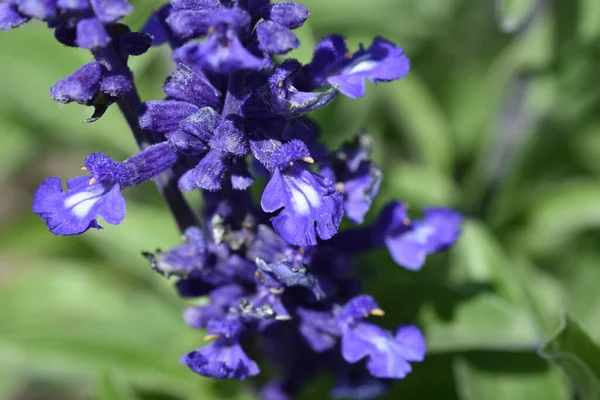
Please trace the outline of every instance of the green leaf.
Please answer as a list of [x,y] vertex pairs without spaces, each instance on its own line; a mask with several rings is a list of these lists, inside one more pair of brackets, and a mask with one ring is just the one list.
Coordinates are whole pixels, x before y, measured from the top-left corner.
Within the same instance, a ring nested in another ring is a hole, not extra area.
[[600,399],[600,349],[598,346],[569,314],[565,314],[564,318],[563,325],[552,339],[542,347],[540,354],[561,368],[566,373],[570,380],[574,390],[578,395],[581,400],[595,400]]
[[459,189],[447,175],[437,170],[426,165],[421,165],[405,163],[400,163],[388,169],[383,181],[384,187],[381,192],[390,193],[390,197],[394,197],[401,193],[402,200],[417,207],[437,205],[449,206],[455,204],[460,197]]
[[598,294],[598,282],[600,282],[600,251],[597,236],[593,236],[576,242],[561,259],[557,272],[566,292],[570,295],[562,304],[571,314],[577,315],[584,329],[594,338],[600,338],[600,298]]
[[90,263],[84,264],[61,260],[32,260],[14,258],[10,266],[17,271],[28,271],[10,278],[10,283],[0,291],[0,367],[20,371],[24,377],[34,375],[53,376],[79,376],[85,380],[105,371],[111,371],[142,387],[167,389],[184,395],[207,381],[193,375],[178,363],[178,357],[201,344],[200,335],[184,325],[179,310],[156,295],[106,273],[108,270],[101,265]]
[[596,40],[600,37],[600,2],[593,0],[581,0],[579,2],[581,10],[579,14],[580,19],[578,24],[579,36],[584,42],[589,42]]
[[445,306],[450,309],[444,313],[435,310],[431,304],[425,306],[421,314],[421,322],[425,329],[429,353],[473,351],[474,350],[531,351],[539,344],[536,326],[527,312],[496,295],[485,292],[466,299],[457,301],[453,303],[450,298],[445,298]]
[[521,29],[529,22],[536,10],[537,4],[537,0],[495,0],[495,9],[497,22],[502,30],[507,33],[511,33]]
[[10,119],[8,115],[0,115],[0,132],[2,132],[2,146],[0,146],[0,178],[5,178],[21,168],[32,158],[38,145],[39,145],[33,137],[17,123]]
[[134,400],[138,397],[134,395],[131,390],[130,390],[123,385],[118,383],[108,374],[101,374],[98,380],[97,387],[97,393],[96,400]]
[[477,353],[456,358],[453,364],[454,375],[461,400],[561,400],[566,400],[570,398],[565,382],[555,369],[549,368],[548,364],[538,358],[534,354],[510,353],[501,354],[495,353]]
[[528,224],[518,234],[513,235],[511,242],[514,246],[522,248],[536,255],[560,254],[581,233],[586,230],[600,227],[600,182],[596,179],[573,179],[557,183],[548,184],[544,189],[539,191],[528,207]]
[[457,286],[469,284],[492,284],[500,296],[528,312],[541,332],[548,334],[553,330],[557,323],[556,316],[564,303],[566,295],[559,281],[548,273],[536,267],[522,255],[507,254],[493,234],[484,224],[478,221],[467,219],[463,225],[463,234],[457,243],[450,251],[451,258],[449,278],[452,283]]
[[487,226],[480,221],[467,218],[462,227],[462,234],[454,247],[450,250],[451,260],[451,267],[449,275],[450,282],[456,285],[474,283],[485,284],[483,283],[493,284],[499,295],[513,304],[523,305],[521,283],[515,274],[514,267],[509,261],[504,249]]
[[454,150],[448,121],[444,111],[436,98],[424,82],[415,71],[411,71],[408,77],[400,81],[390,83],[381,88],[381,92],[387,95],[386,107],[389,115],[398,130],[404,132],[410,142],[411,149],[419,160],[431,167],[446,173],[452,167],[454,160]]

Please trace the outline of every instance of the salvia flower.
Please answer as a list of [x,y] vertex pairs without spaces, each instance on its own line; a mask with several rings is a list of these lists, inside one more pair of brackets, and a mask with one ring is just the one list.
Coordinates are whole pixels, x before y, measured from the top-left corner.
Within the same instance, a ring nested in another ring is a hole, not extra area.
[[446,249],[456,241],[460,234],[460,226],[462,222],[462,216],[454,210],[442,208],[427,208],[423,210],[424,216],[422,220],[413,221],[409,218],[406,206],[398,202],[393,202],[386,206],[382,211],[375,229],[377,241],[384,242],[395,262],[408,269],[420,269],[425,262],[426,256]]
[[343,216],[342,203],[342,196],[328,179],[311,171],[307,164],[312,161],[305,144],[299,140],[294,140],[277,148],[273,154],[272,164],[275,168],[274,172],[263,193],[261,200],[261,205],[264,211],[269,212],[279,211],[279,214],[271,219],[274,229],[289,243],[300,246],[309,246],[317,244],[317,235],[323,239],[329,239],[335,234]]
[[[11,0],[0,4],[0,29],[14,29],[32,19],[45,21],[62,44],[90,49],[94,59],[54,85],[49,92],[58,103],[74,102],[96,108],[90,122],[100,117],[110,104],[117,103],[129,124],[141,152],[120,163],[102,153],[91,153],[83,163],[87,175],[68,179],[64,189],[60,178],[50,177],[41,184],[34,195],[33,209],[56,235],[73,235],[100,228],[98,218],[115,225],[126,217],[122,190],[153,179],[164,197],[182,233],[182,243],[170,249],[143,253],[156,273],[175,280],[176,291],[182,298],[203,298],[183,310],[183,319],[191,329],[205,329],[207,344],[183,356],[180,361],[196,374],[218,379],[244,379],[260,374],[259,361],[275,366],[276,374],[259,392],[267,400],[292,399],[321,372],[327,371],[336,378],[331,397],[373,398],[385,393],[392,379],[403,379],[426,354],[424,334],[414,325],[402,325],[394,332],[378,327],[370,319],[385,314],[373,298],[362,293],[362,282],[354,267],[355,255],[381,247],[387,248],[393,260],[406,269],[421,269],[429,255],[448,249],[460,237],[462,216],[451,209],[436,207],[425,208],[421,219],[411,219],[405,204],[393,200],[377,215],[369,216],[384,175],[371,156],[373,141],[365,131],[333,152],[318,141],[322,133],[308,115],[331,104],[341,94],[356,99],[365,95],[367,80],[376,83],[401,79],[408,73],[410,62],[402,49],[380,36],[351,54],[342,35],[327,36],[317,44],[311,62],[305,65],[291,58],[280,62],[278,57],[301,45],[293,31],[307,20],[310,11],[300,3],[263,0],[174,0],[153,12],[141,32],[133,32],[119,21],[133,10],[126,0]],[[175,66],[163,85],[164,98],[140,102],[128,57],[143,54],[151,45],[169,45]],[[183,198],[182,191],[201,190],[204,208],[196,213]],[[359,227],[339,231],[344,217]]]
[[63,191],[60,179],[55,177],[48,178],[40,185],[35,194],[33,204],[33,212],[39,214],[54,234],[63,235],[71,235],[83,233],[91,228],[102,229],[96,220],[99,215],[107,222],[111,224],[118,224],[125,218],[125,202],[120,192],[121,189],[138,184],[153,178],[171,167],[176,160],[175,154],[166,143],[161,143],[152,146],[127,160],[121,163],[115,161],[103,153],[93,153],[86,158],[83,169],[87,170],[91,173],[91,177],[80,176],[67,181],[67,191]]
[[117,23],[122,17],[131,13],[132,8],[127,0],[11,0],[0,5],[0,28],[6,30],[17,27],[32,19],[37,19],[47,22],[48,26],[56,29],[56,36],[63,44],[90,49],[107,46],[111,41],[111,35],[107,30],[113,24]]
[[202,375],[217,379],[244,379],[249,376],[256,376],[260,371],[256,363],[248,357],[239,344],[239,338],[242,332],[243,327],[238,321],[232,320],[223,320],[213,319],[208,325],[208,335],[217,338],[214,342],[182,357],[181,362],[185,364],[193,371]]

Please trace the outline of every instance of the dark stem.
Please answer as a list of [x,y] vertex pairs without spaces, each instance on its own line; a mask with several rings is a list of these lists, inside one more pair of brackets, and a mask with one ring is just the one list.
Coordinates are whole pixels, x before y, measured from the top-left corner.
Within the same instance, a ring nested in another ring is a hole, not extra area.
[[[141,106],[141,101],[134,82],[132,73],[128,66],[122,60],[116,49],[112,46],[91,51],[96,60],[106,66],[109,71],[122,71],[128,74],[131,78],[133,89],[118,100],[117,103],[130,128],[139,147],[142,150],[153,144],[163,141],[164,139],[157,134],[145,131],[140,128],[138,122],[138,112]],[[177,182],[179,177],[171,169],[163,173],[154,179],[159,192],[164,199],[175,219],[182,234],[190,226],[199,226],[198,220],[186,201],[178,187]],[[116,37],[113,42],[117,41]]]

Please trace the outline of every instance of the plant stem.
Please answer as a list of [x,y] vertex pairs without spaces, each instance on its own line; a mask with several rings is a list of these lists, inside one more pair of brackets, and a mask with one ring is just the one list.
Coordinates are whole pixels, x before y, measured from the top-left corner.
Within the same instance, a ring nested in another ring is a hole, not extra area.
[[[122,60],[113,45],[99,50],[91,50],[94,58],[105,65],[109,71],[118,71],[128,74],[131,78],[133,89],[129,92],[118,99],[117,103],[133,134],[138,145],[141,150],[153,144],[163,141],[165,139],[154,133],[142,130],[139,125],[138,120],[138,113],[141,106],[141,101],[136,88],[131,70]],[[198,220],[179,189],[177,183],[179,177],[171,169],[163,173],[154,179],[159,192],[164,199],[175,219],[181,233],[191,226],[199,226]],[[113,42],[117,41],[116,37]]]

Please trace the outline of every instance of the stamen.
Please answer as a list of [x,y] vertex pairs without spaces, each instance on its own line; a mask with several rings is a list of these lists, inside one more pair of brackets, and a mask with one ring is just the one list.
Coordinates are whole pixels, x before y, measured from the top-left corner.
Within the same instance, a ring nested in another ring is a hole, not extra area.
[[302,159],[304,161],[311,164],[315,162],[315,160],[311,157],[306,157]]
[[291,316],[287,315],[279,315],[275,317],[275,320],[284,321],[290,320],[292,319]]
[[289,163],[289,166],[293,166],[294,164],[293,160],[292,162],[291,160]]
[[84,166],[83,165],[80,169],[84,171],[87,171],[87,168]]
[[264,282],[264,278],[262,274],[261,275],[260,271],[256,271],[255,273],[255,277],[261,282]]
[[337,182],[335,186],[338,191],[344,194],[345,186],[344,182]]
[[95,177],[92,177],[89,182],[89,185],[93,185],[97,181]]
[[372,309],[370,312],[371,315],[378,316],[384,316],[385,314],[384,310],[380,309],[376,308],[378,309]]
[[280,289],[270,288],[269,290],[272,294],[276,294],[278,295],[283,293],[284,291],[284,289]]
[[279,81],[277,85],[279,88],[283,87],[284,83],[283,81]]
[[217,339],[223,335],[220,334],[209,334],[202,338],[206,341],[214,340]]

